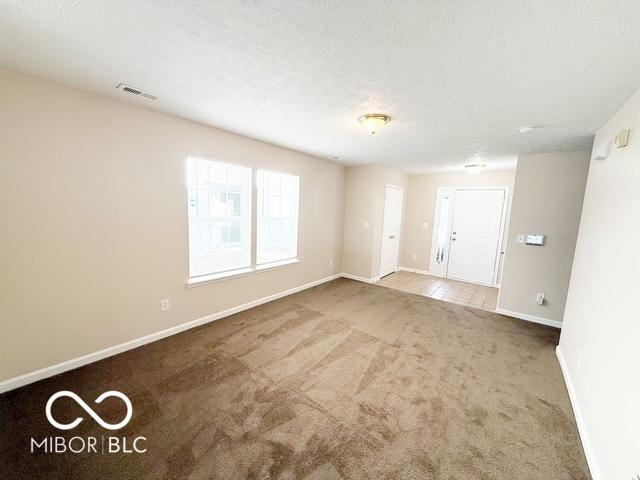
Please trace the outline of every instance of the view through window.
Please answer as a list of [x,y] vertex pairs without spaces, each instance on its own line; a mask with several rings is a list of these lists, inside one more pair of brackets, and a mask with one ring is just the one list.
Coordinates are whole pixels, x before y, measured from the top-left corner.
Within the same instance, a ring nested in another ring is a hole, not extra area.
[[251,266],[251,179],[252,173],[250,168],[196,158],[189,158],[187,167],[188,185],[189,249],[190,267],[190,278],[196,278],[217,273],[233,271]]

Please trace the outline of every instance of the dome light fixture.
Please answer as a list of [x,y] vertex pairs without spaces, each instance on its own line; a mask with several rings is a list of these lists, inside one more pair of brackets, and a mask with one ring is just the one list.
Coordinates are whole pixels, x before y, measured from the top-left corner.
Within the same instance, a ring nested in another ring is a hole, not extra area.
[[534,131],[539,129],[544,128],[544,125],[524,125],[518,128],[519,132],[524,134],[533,132]]
[[359,117],[359,121],[371,134],[375,134],[387,124],[392,120],[388,115],[382,114],[366,114]]
[[467,172],[474,174],[481,172],[486,166],[486,164],[479,162],[475,162],[475,163],[464,165],[464,169],[465,168]]

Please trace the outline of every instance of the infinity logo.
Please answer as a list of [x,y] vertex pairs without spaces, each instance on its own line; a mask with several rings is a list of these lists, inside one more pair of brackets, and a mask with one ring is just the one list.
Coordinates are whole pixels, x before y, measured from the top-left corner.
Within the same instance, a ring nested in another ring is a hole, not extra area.
[[79,417],[69,424],[61,424],[54,419],[51,413],[51,409],[54,402],[61,397],[70,397],[77,403],[99,424],[106,429],[113,430],[117,430],[127,425],[132,416],[132,405],[128,397],[119,391],[108,391],[100,395],[95,401],[98,405],[106,398],[115,396],[121,399],[125,404],[127,408],[127,413],[124,419],[120,423],[112,424],[106,422],[96,414],[97,413],[77,395],[70,391],[59,391],[50,397],[46,405],[46,416],[50,423],[57,428],[63,430],[69,430],[74,428],[82,422],[83,418]]

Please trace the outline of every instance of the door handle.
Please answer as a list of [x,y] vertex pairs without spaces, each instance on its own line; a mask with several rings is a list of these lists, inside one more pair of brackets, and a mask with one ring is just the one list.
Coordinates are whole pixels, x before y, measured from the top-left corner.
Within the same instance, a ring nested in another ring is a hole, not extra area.
[[395,235],[391,235],[390,234],[389,239],[394,239],[397,237]]

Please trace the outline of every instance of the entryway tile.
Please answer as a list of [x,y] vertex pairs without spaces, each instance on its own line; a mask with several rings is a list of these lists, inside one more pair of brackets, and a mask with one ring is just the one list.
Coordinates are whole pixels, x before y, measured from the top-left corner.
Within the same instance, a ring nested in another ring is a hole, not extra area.
[[498,288],[480,285],[405,271],[398,271],[382,278],[375,284],[420,295],[427,297],[493,312],[495,311],[497,304]]

